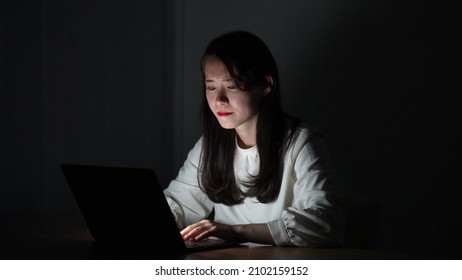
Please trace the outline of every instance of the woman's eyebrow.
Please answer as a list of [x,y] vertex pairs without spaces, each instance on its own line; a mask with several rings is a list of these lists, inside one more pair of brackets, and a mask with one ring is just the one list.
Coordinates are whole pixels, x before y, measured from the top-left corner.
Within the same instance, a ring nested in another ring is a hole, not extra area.
[[[234,80],[231,78],[225,78],[220,81],[227,82],[231,82]],[[213,79],[205,79],[205,82],[215,82],[215,80]]]

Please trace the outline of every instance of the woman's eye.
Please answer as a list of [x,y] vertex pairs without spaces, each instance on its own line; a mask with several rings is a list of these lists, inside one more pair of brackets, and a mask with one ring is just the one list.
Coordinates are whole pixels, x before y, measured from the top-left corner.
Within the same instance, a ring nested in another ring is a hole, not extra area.
[[237,87],[235,85],[232,85],[228,86],[228,89],[235,90],[233,89],[237,89]]
[[207,91],[211,91],[215,90],[215,87],[207,86],[206,89]]

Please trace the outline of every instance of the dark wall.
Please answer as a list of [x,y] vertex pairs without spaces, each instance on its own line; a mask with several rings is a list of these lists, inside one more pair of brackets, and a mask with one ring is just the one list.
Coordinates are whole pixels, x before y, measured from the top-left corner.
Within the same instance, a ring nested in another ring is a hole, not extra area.
[[154,168],[164,186],[177,171],[171,169],[171,132],[172,120],[168,78],[165,73],[172,54],[166,43],[170,35],[169,9],[163,1],[60,1],[45,0],[41,1],[1,1],[1,114],[0,203],[0,214],[3,219],[18,217],[53,216],[76,216],[78,212],[59,168],[61,163],[77,163]]
[[226,31],[241,28],[255,32],[269,44],[280,66],[285,109],[323,130],[328,138],[339,184],[346,194],[378,202],[381,206],[377,249],[424,255],[439,258],[459,258],[462,254],[461,194],[460,190],[461,150],[461,71],[462,61],[460,37],[462,5],[457,1],[318,1],[274,1],[270,6],[266,0],[228,2],[225,12],[216,12],[224,7],[219,1],[200,1],[201,5],[191,1],[50,1],[25,1],[3,0],[0,7],[0,91],[0,218],[44,216],[76,216],[76,209],[59,169],[59,163],[68,162],[150,167],[156,169],[164,186],[172,178],[200,132],[198,113],[199,93],[198,62],[204,46],[211,38]]
[[290,96],[285,99],[288,108],[324,131],[328,137],[338,177],[338,182],[347,194],[376,201],[381,207],[380,227],[377,245],[379,249],[441,257],[462,257],[462,223],[460,217],[462,213],[462,197],[460,176],[462,151],[460,147],[462,137],[461,84],[462,46],[458,37],[462,30],[461,4],[453,1],[354,1],[358,6],[346,4],[351,12],[349,16],[339,16],[335,26],[326,28],[330,32],[317,36],[301,36],[300,45],[308,47],[323,45],[322,49],[316,49],[316,55],[296,53],[292,62],[297,65],[293,73],[301,82],[283,84]]
[[34,212],[41,208],[45,175],[43,171],[44,163],[44,145],[43,136],[44,124],[42,120],[43,108],[42,47],[41,33],[40,2],[31,2],[27,4],[27,9],[12,1],[2,1],[1,12],[1,38],[1,102],[0,113],[1,137],[0,147],[1,151],[0,196],[2,218],[12,215],[17,215],[21,212]]
[[[460,145],[462,138],[460,84],[462,59],[459,35],[462,31],[461,6],[453,1],[415,1],[387,2],[371,4],[366,11],[342,21],[334,31],[333,39],[315,59],[307,57],[305,72],[301,74],[305,79],[302,102],[298,97],[296,103],[288,102],[294,111],[303,112],[305,117],[327,133],[337,169],[338,180],[346,193],[376,201],[382,206],[378,243],[380,249],[440,256],[462,256],[462,242],[459,237],[462,233],[462,197],[460,176],[462,151]],[[288,85],[294,99],[300,92],[298,85]]]

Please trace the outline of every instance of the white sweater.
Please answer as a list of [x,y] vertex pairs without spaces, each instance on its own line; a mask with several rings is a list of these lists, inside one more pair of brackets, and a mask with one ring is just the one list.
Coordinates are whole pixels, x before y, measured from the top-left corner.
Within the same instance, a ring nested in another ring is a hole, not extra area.
[[[246,198],[243,203],[231,206],[212,202],[201,189],[198,183],[198,168],[202,145],[202,138],[199,139],[189,154],[176,179],[172,181],[164,191],[172,211],[180,228],[199,221],[207,217],[215,209],[214,220],[221,223],[232,224],[266,223],[277,246],[303,246],[316,247],[337,246],[343,243],[343,214],[337,203],[336,197],[332,190],[332,181],[327,150],[319,133],[313,128],[303,125],[297,129],[293,143],[288,151],[284,160],[283,178],[278,199],[270,203],[261,203],[252,197]],[[255,175],[258,171],[260,162],[257,147],[243,149],[237,146],[234,166],[237,182],[245,180],[249,174]]]

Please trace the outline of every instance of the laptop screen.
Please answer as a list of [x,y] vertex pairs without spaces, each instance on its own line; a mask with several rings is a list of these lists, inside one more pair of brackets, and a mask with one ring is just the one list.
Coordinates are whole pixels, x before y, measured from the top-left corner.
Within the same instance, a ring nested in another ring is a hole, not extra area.
[[164,249],[170,251],[185,251],[185,246],[183,240],[154,171],[149,169],[117,167],[82,165],[64,164],[60,167],[64,174],[87,225],[95,241],[99,243],[120,244],[131,246],[145,246],[157,249]]

